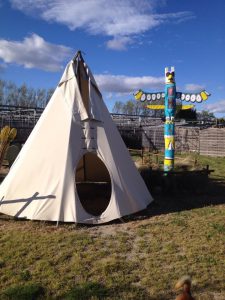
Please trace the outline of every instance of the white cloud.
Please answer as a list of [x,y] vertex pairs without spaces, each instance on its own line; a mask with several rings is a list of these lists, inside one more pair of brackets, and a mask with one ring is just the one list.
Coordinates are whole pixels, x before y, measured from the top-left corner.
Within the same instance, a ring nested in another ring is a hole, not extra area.
[[185,86],[185,90],[189,92],[200,92],[200,91],[205,89],[205,86],[203,85],[194,84],[190,83],[191,84],[186,84]]
[[139,89],[147,90],[152,89],[163,91],[164,87],[164,77],[153,77],[149,76],[137,77],[132,77],[121,75],[105,75],[99,74],[101,75],[95,75],[95,78],[99,86],[100,90],[104,92],[117,93],[132,93]]
[[214,103],[208,104],[206,104],[204,106],[204,110],[207,110],[213,113],[225,113],[225,100],[221,100]]
[[127,40],[123,39],[123,44],[119,47],[122,49],[132,41],[128,37],[134,37],[164,23],[171,22],[179,23],[193,17],[192,13],[188,11],[165,14],[156,14],[155,12],[157,7],[164,3],[164,0],[107,0],[87,0],[83,1],[77,0],[69,0],[65,1],[55,0],[39,0],[35,1],[25,0],[9,0],[14,8],[33,16],[38,16],[48,22],[55,22],[65,25],[71,29],[71,30],[82,29],[93,35],[98,34],[114,38],[106,44],[113,49],[119,50],[115,45],[116,41],[121,43],[122,42],[121,38],[127,38]]
[[132,44],[132,39],[128,37],[118,37],[120,38],[115,38],[111,40],[110,40],[106,43],[108,48],[114,50],[126,50],[128,44]]
[[0,58],[6,63],[15,63],[23,66],[26,68],[36,68],[41,69],[47,71],[51,71],[53,72],[58,71],[63,67],[61,65],[65,58],[69,57],[72,53],[72,49],[61,45],[57,45],[46,42],[43,38],[36,34],[32,34],[31,36],[27,37],[22,41],[11,41],[0,39]]

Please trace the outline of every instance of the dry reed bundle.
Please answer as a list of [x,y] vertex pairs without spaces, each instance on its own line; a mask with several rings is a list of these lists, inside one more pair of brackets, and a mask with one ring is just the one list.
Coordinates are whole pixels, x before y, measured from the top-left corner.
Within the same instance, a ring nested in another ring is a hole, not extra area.
[[8,126],[6,126],[2,128],[0,132],[0,168],[1,168],[5,155],[10,144],[15,138],[17,134],[17,132],[16,128],[11,128]]

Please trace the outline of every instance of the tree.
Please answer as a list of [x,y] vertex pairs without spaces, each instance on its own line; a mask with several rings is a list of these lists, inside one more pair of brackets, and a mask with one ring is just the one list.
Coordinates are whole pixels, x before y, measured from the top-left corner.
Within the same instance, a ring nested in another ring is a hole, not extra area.
[[197,114],[195,109],[191,109],[183,110],[181,109],[177,111],[175,117],[175,118],[179,119],[192,120],[197,120]]
[[18,87],[16,84],[10,81],[6,81],[0,80],[0,104],[3,105],[12,105],[17,106],[34,107],[36,106],[41,107],[45,107],[50,99],[54,91],[55,90],[51,88],[47,90],[45,89],[40,89],[28,88],[26,84],[25,83]]
[[134,114],[137,115],[141,115],[143,110],[143,103],[140,101],[134,101]]
[[216,124],[221,127],[225,127],[225,118],[223,117],[221,118],[217,118],[216,120]]
[[51,89],[48,89],[46,94],[45,107],[47,105],[54,92],[54,89],[50,88]]
[[6,84],[5,81],[1,80],[0,81],[0,104],[4,104],[5,99],[4,98],[4,89]]
[[117,113],[118,114],[122,113],[124,104],[120,101],[116,101],[112,110],[113,113]]
[[4,104],[11,105],[17,105],[17,104],[19,100],[19,92],[17,87],[13,82],[9,81],[10,82],[7,82],[5,86],[4,97]]
[[197,113],[197,118],[200,120],[208,120],[215,119],[215,117],[214,113],[210,112],[206,110],[202,110],[202,111]]
[[29,102],[29,106],[31,107],[35,107],[36,105],[36,92],[34,88],[29,88],[27,93],[27,97]]
[[164,111],[162,110],[155,110],[147,108],[147,104],[148,103],[134,100],[128,100],[128,101],[124,103],[120,101],[115,102],[114,106],[112,110],[113,113],[120,113],[134,115],[140,115],[149,116],[162,117],[164,113]]
[[135,108],[134,103],[132,100],[128,100],[124,105],[123,108],[123,112],[124,114],[128,114],[133,115],[134,113],[134,106]]
[[41,107],[45,107],[46,101],[46,89],[38,89],[36,93],[36,106]]
[[147,107],[146,103],[142,103],[142,106],[141,115],[148,116],[154,116],[157,111],[155,110],[154,110],[147,108]]

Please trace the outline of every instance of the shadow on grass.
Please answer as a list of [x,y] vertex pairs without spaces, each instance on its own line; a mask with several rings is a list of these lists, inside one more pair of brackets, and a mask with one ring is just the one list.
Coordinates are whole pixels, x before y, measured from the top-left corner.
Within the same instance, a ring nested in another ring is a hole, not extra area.
[[93,283],[89,282],[91,283],[87,283],[80,285],[78,285],[73,288],[65,294],[59,297],[58,299],[72,300],[79,299],[84,300],[93,298],[102,299],[106,298],[109,294],[109,292],[104,285],[96,283]]
[[21,285],[17,285],[10,287],[6,289],[2,292],[0,294],[0,299],[15,300],[29,300],[44,299],[44,288],[38,284],[32,283],[28,283],[30,284]]
[[214,205],[225,204],[225,183],[224,178],[220,179],[212,179],[205,174],[188,172],[177,174],[173,176],[165,176],[161,173],[152,172],[149,170],[143,170],[141,174],[146,184],[154,199],[154,201],[149,205],[147,209],[134,215],[133,218],[146,218],[157,215],[165,214],[173,212],[177,212]]
[[[56,299],[74,300],[107,299],[139,299],[152,300],[156,300],[156,299],[149,296],[145,289],[128,285],[123,285],[122,283],[120,284],[122,285],[109,288],[106,287],[102,284],[97,283],[93,282],[88,282],[90,283],[85,283],[81,285],[78,285],[73,288],[65,294]],[[127,296],[129,293],[129,297]]]
[[[176,172],[175,174],[166,176],[161,172],[153,171],[147,168],[140,170],[141,175],[154,199],[154,201],[144,210],[135,214],[123,217],[124,218],[111,221],[107,224],[114,224],[121,223],[121,221],[129,221],[148,218],[153,216],[188,210],[221,204],[225,204],[225,182],[224,177],[210,178],[207,173],[201,172],[184,171]],[[0,213],[0,219],[4,219],[4,221],[10,221],[13,219],[19,221],[24,221],[24,219],[19,219],[4,215]],[[76,224],[75,227],[85,227],[104,226],[104,224]],[[41,223],[47,225],[51,226],[56,224],[56,222],[46,221],[42,221]],[[0,204],[4,205],[4,199],[0,199]],[[38,199],[45,199],[45,197],[36,197],[35,200]],[[71,223],[59,223],[66,225],[71,225]],[[39,221],[31,221],[34,223],[40,223]],[[49,197],[54,198],[53,194],[48,196]]]

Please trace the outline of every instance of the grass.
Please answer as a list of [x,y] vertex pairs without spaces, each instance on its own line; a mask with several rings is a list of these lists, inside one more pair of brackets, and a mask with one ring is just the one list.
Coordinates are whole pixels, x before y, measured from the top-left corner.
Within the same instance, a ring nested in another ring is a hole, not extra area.
[[[224,195],[217,195],[216,191],[212,195],[185,195],[168,198],[156,197],[156,201],[144,212],[133,216],[124,218],[124,223],[116,222],[99,226],[78,226],[67,224],[56,227],[53,223],[15,220],[0,215],[0,299],[126,299],[146,299],[151,300],[162,299],[167,300],[175,298],[174,284],[182,275],[189,274],[193,279],[193,293],[197,300],[204,299],[225,299],[225,212]],[[198,163],[210,165],[216,171],[210,176],[225,181],[225,158],[214,158],[198,157]],[[180,203],[188,202],[192,205],[177,210]],[[163,212],[159,209],[160,205],[167,208]],[[214,203],[211,199],[222,200]]]
[[[175,170],[182,170],[186,167],[187,170],[199,170],[204,168],[208,165],[211,170],[214,170],[211,177],[214,178],[220,178],[225,179],[225,157],[217,157],[203,156],[196,153],[175,154]],[[138,166],[141,166],[143,161],[144,166],[148,166],[154,169],[158,169],[163,170],[163,166],[164,154],[160,153],[155,154],[151,152],[144,152],[142,159],[141,155],[141,151],[132,150],[130,153],[134,161],[136,161]]]

